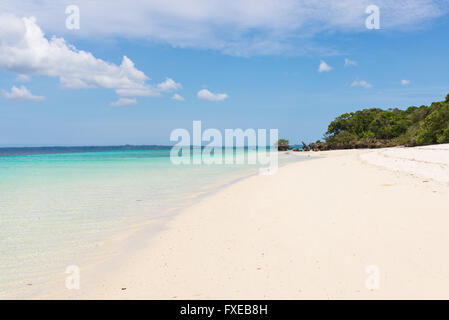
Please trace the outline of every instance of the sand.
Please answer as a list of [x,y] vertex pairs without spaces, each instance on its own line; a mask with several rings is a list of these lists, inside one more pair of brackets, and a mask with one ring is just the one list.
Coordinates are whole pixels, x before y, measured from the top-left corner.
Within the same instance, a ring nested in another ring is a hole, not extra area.
[[232,185],[188,208],[167,223],[165,230],[148,240],[143,232],[132,240],[139,248],[127,246],[114,262],[81,271],[81,289],[45,295],[50,298],[121,299],[340,299],[449,298],[449,198],[447,145],[434,148],[407,149],[399,148],[373,151],[355,150],[312,153],[322,158],[286,165],[270,176],[253,176]]
[[449,144],[443,144],[441,145],[436,145],[412,148],[389,148],[377,150],[373,152],[365,153],[360,157],[370,163],[387,168],[393,171],[399,171],[433,179],[442,182],[449,182]]

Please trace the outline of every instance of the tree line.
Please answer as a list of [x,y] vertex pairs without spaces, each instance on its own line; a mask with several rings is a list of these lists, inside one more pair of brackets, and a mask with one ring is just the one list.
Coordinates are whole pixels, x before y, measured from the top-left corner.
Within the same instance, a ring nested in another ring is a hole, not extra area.
[[409,107],[405,110],[394,108],[386,110],[378,108],[370,108],[343,114],[334,119],[329,125],[327,131],[324,136],[324,141],[319,140],[308,145],[313,150],[325,150],[359,148],[373,148],[399,146],[415,146],[445,143],[449,143],[449,93],[444,101],[434,102],[429,106],[423,105],[419,107],[413,106]]

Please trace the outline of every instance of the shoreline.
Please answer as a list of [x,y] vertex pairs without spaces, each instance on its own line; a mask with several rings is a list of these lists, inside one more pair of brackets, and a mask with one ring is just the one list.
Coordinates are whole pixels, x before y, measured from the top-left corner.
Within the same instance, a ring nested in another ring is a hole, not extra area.
[[[79,265],[81,272],[89,279],[94,279],[109,274],[113,275],[114,271],[120,267],[120,263],[130,255],[137,253],[145,246],[143,243],[150,243],[157,235],[166,231],[171,220],[175,218],[200,201],[216,194],[222,190],[239,182],[259,174],[257,168],[252,172],[240,173],[238,176],[228,177],[220,181],[205,187],[202,191],[194,192],[185,199],[185,203],[181,206],[174,207],[169,209],[163,214],[157,217],[152,218],[142,223],[127,227],[123,230],[113,234],[103,241],[106,245],[101,246],[101,254],[94,259],[82,260]],[[27,298],[34,299],[54,299],[65,298],[67,290],[64,285],[67,276],[62,270],[49,285],[45,285],[36,289],[31,293],[24,296],[18,296],[19,299]],[[308,155],[295,153],[288,156],[299,158],[292,162],[280,164],[279,168],[295,163],[308,160],[312,157]]]
[[[365,162],[359,157],[371,150],[344,150],[312,153],[324,157],[282,166],[273,176],[253,176],[226,187],[185,209],[168,222],[166,228],[152,239],[139,238],[140,249],[118,259],[121,263],[112,270],[98,272],[95,277],[82,277],[82,288],[59,295],[53,298],[72,299],[334,299],[448,298],[449,276],[446,271],[449,261],[444,254],[446,240],[449,240],[444,227],[449,221],[447,216],[449,189],[446,184],[380,168]],[[380,267],[380,290],[371,290],[364,287],[367,277],[366,268],[373,265]]]

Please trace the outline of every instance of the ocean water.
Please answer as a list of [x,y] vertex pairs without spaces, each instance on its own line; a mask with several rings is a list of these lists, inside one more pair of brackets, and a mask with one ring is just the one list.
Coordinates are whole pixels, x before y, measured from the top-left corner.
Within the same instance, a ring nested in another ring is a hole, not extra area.
[[[169,158],[170,150],[166,148],[146,148],[142,150],[123,148],[90,149],[86,150],[77,148],[51,149],[0,149],[0,298],[27,296],[27,292],[49,282],[55,274],[62,274],[66,266],[97,258],[102,253],[101,249],[110,237],[119,232],[136,227],[143,223],[172,215],[177,210],[194,202],[196,197],[235,180],[258,172],[258,166],[246,164],[235,165],[174,165]],[[296,156],[279,153],[279,165],[302,159]],[[238,150],[235,152],[247,155],[255,150]]]

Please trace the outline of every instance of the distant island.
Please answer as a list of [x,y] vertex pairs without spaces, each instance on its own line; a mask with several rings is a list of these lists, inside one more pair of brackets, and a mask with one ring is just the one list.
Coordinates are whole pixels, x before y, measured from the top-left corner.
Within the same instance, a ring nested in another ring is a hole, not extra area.
[[[415,146],[446,143],[449,143],[449,94],[447,93],[445,101],[434,102],[429,106],[422,105],[421,107],[411,106],[405,110],[401,110],[397,108],[385,110],[374,108],[365,109],[354,112],[342,114],[329,124],[328,129],[324,136],[324,141],[319,140],[308,145],[303,142],[303,150],[311,149],[315,151],[341,149],[368,148],[375,148],[401,146]],[[280,150],[287,150],[288,140],[281,139],[282,142]]]

